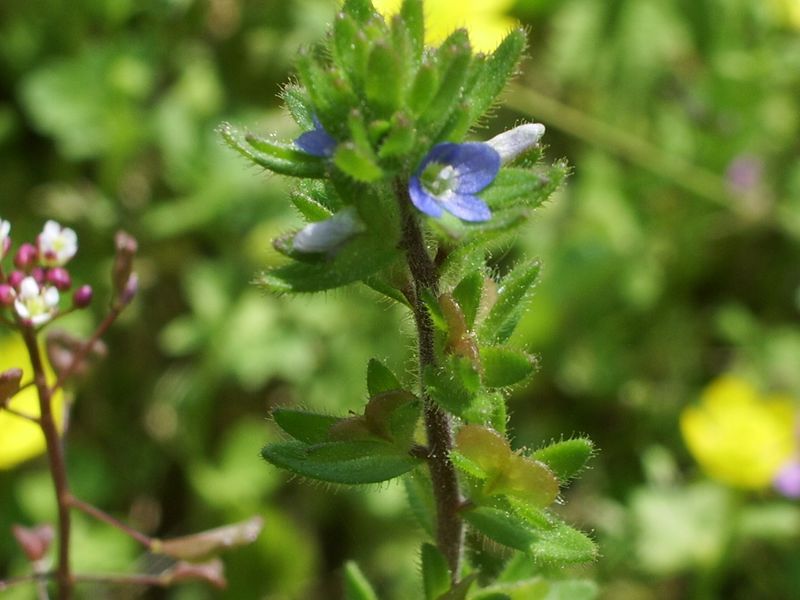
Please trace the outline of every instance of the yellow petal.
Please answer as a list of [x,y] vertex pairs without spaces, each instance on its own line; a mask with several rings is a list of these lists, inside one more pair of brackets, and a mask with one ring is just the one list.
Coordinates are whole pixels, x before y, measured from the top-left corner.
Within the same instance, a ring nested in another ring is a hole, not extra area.
[[[0,409],[0,469],[9,469],[24,461],[43,453],[45,449],[44,437],[38,425]],[[19,334],[0,336],[0,372],[13,368],[23,369],[23,385],[32,379],[32,367],[23,340]],[[33,385],[18,393],[9,404],[11,408],[32,416],[39,416],[38,396]],[[53,396],[53,409],[59,431],[63,424],[63,395],[60,390]],[[49,383],[55,382],[55,376],[45,358],[45,368]]]
[[[519,26],[518,22],[505,14],[514,4],[514,0],[427,0],[425,4],[426,44],[438,45],[453,31],[462,27],[468,29],[473,49],[482,52],[492,52],[512,28]],[[372,0],[376,10],[385,17],[395,14],[399,11],[402,0]]]
[[762,489],[768,487],[778,470],[793,454],[795,447],[795,405],[791,398],[779,395],[763,399],[747,381],[727,375],[713,382],[703,393],[699,405],[683,410],[680,420],[681,431],[688,448],[703,470],[711,477],[732,486],[747,489]]

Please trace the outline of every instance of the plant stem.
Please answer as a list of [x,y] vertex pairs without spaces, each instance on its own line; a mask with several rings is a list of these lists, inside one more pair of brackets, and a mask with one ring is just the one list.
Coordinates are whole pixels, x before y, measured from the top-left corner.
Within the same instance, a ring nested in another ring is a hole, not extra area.
[[[428,459],[437,513],[436,530],[438,547],[448,562],[453,583],[458,582],[464,541],[464,527],[458,511],[463,501],[460,493],[456,471],[450,459],[453,440],[449,415],[431,400],[422,386],[422,395],[424,402],[424,417],[428,443]],[[427,368],[436,364],[433,323],[422,298],[424,291],[438,297],[439,277],[438,270],[428,254],[417,217],[411,209],[411,203],[404,184],[399,181],[395,184],[395,192],[403,220],[403,234],[402,243],[414,284],[412,307],[418,335],[420,379]]]
[[70,569],[70,536],[71,528],[69,502],[70,495],[61,437],[58,433],[52,411],[52,391],[48,384],[34,329],[30,327],[22,327],[22,333],[30,358],[39,400],[40,412],[39,423],[45,438],[50,471],[53,482],[58,510],[58,539],[59,554],[56,576],[59,600],[70,600],[72,593],[73,582]]
[[107,331],[119,316],[123,307],[113,306],[109,312],[95,330],[91,337],[82,344],[79,350],[75,352],[69,365],[59,374],[56,383],[52,386],[52,391],[62,387],[67,380],[76,372],[78,368],[92,350],[97,342]]
[[73,495],[69,493],[68,502],[69,506],[78,510],[121,531],[148,549],[150,549],[153,540],[149,537],[135,529],[127,525],[98,508],[81,500]]

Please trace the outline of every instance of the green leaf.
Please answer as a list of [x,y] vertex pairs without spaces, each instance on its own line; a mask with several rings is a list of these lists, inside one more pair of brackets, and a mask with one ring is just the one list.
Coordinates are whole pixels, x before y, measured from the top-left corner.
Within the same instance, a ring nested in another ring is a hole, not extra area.
[[487,387],[494,388],[508,387],[525,380],[535,372],[536,363],[533,357],[521,351],[512,348],[495,346],[489,346],[480,348],[480,358],[483,369],[483,382]]
[[309,222],[318,222],[323,221],[331,217],[334,214],[325,206],[312,197],[298,190],[296,190],[290,193],[290,200],[304,218]]
[[402,389],[402,385],[400,381],[390,369],[377,359],[373,358],[368,362],[367,377],[367,388],[370,396],[374,396],[382,392]]
[[530,522],[519,517],[512,512],[489,507],[480,507],[463,513],[464,519],[473,527],[491,539],[501,544],[524,552],[540,563],[545,564],[561,565],[593,561],[597,553],[596,545],[588,536],[558,520],[554,520],[547,528],[533,527]]
[[293,409],[277,408],[272,411],[272,416],[277,425],[283,430],[297,440],[308,444],[319,443],[327,441],[330,428],[340,420],[336,417],[312,413]]
[[423,584],[425,595],[425,600],[436,600],[450,588],[450,572],[446,560],[439,550],[433,545],[427,543],[422,545],[421,559],[422,557],[422,566]]
[[424,30],[425,26],[424,19],[423,0],[404,0],[400,10],[400,15],[408,32],[410,41],[410,48],[415,63],[419,63],[421,57],[424,49]]
[[342,10],[345,14],[350,15],[359,23],[364,23],[375,15],[375,11],[371,1],[369,0],[346,0],[343,4]]
[[429,476],[425,471],[420,469],[405,477],[403,477],[403,481],[411,511],[414,516],[420,525],[429,536],[435,536],[435,517],[436,511],[432,488]]
[[268,462],[297,474],[313,479],[335,483],[350,484],[376,483],[389,480],[409,471],[422,462],[399,450],[393,445],[385,442],[368,440],[343,441],[309,445],[299,441],[292,441],[269,444],[262,451],[262,455]]
[[593,540],[585,534],[561,521],[556,521],[552,528],[538,532],[540,533],[527,551],[538,563],[557,565],[573,564],[589,562],[595,560],[597,556],[597,547]]
[[375,44],[369,57],[366,77],[365,90],[366,96],[370,106],[374,108],[378,114],[388,117],[401,104],[404,85],[405,73],[403,67],[399,62],[395,49],[382,41]]
[[574,438],[553,443],[532,453],[531,457],[544,463],[551,469],[562,484],[575,477],[585,466],[594,453],[594,444],[587,438]]
[[383,176],[383,172],[371,155],[357,146],[352,142],[346,142],[338,145],[333,157],[333,161],[339,169],[357,181],[368,183],[381,179]]
[[489,507],[478,507],[462,513],[465,521],[479,532],[498,543],[527,553],[536,539],[536,532],[529,527],[527,523],[512,513]]
[[549,600],[549,593],[551,589],[551,583],[540,577],[506,583],[493,584],[487,587],[470,596],[470,600],[493,600],[503,598],[510,600]]
[[280,174],[298,177],[311,177],[318,178],[325,176],[326,164],[324,159],[309,155],[291,146],[251,137],[244,138],[241,133],[227,123],[223,123],[218,130],[227,145],[252,162],[258,165]]
[[280,95],[293,118],[302,130],[310,130],[314,128],[313,117],[313,109],[307,96],[304,89],[298,85],[290,84],[284,87]]
[[451,34],[437,51],[437,56],[440,74],[439,79],[440,83],[436,93],[422,115],[418,126],[421,131],[428,133],[434,143],[439,141],[439,132],[448,121],[461,96],[472,56],[468,36],[465,30],[461,29]]
[[493,211],[501,210],[523,206],[529,209],[536,208],[549,198],[554,191],[564,182],[569,171],[566,161],[559,161],[545,170],[506,167],[502,169],[491,185],[479,195]]
[[481,300],[484,283],[484,275],[479,269],[468,274],[453,290],[453,297],[462,309],[468,329],[473,328]]
[[359,90],[363,89],[363,84],[366,73],[370,47],[367,39],[356,20],[350,15],[340,11],[335,18],[333,32],[333,46],[334,60],[344,71],[354,89]]
[[370,584],[355,562],[349,560],[345,565],[344,571],[345,589],[345,600],[378,600],[377,596]]
[[489,109],[494,100],[502,91],[508,81],[515,71],[526,45],[526,36],[524,31],[519,29],[510,32],[487,60],[475,82],[465,95],[469,97],[472,102],[470,117],[470,122],[474,122]]
[[260,276],[258,283],[274,293],[288,293],[313,292],[336,288],[367,278],[388,265],[396,258],[397,250],[392,246],[387,246],[387,241],[364,234],[356,236],[345,244],[334,257],[315,263],[294,262],[267,272]]
[[498,287],[497,298],[489,313],[479,329],[480,338],[488,341],[504,342],[510,337],[523,313],[531,296],[533,287],[540,271],[540,264],[537,260],[529,263],[520,263],[499,282]]
[[426,109],[435,96],[438,89],[439,77],[438,69],[431,62],[423,62],[418,69],[409,94],[408,104],[413,115],[419,117]]
[[393,116],[390,130],[383,140],[378,153],[379,157],[383,159],[396,157],[400,157],[410,152],[416,139],[416,131],[411,120],[404,113],[400,112]]

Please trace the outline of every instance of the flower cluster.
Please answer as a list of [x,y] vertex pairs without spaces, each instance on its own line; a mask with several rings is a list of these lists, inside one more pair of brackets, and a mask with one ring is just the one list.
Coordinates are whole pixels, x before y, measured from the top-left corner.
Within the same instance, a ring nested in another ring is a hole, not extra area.
[[781,395],[761,396],[750,383],[736,376],[729,375],[716,379],[703,392],[699,405],[686,408],[681,416],[681,429],[687,446],[704,471],[713,478],[733,487],[754,490],[763,490],[771,486],[784,496],[796,498],[800,497],[800,465],[796,427],[797,407],[792,398]]
[[[15,319],[24,326],[38,327],[50,321],[59,314],[61,294],[72,288],[72,280],[66,265],[75,256],[78,246],[76,233],[52,220],[47,222],[34,243],[22,243],[12,257],[14,269],[6,274],[0,262],[0,308],[11,308]],[[0,261],[9,255],[12,246],[11,223],[0,218]],[[73,308],[84,308],[90,304],[92,296],[92,287],[84,285],[73,291]]]

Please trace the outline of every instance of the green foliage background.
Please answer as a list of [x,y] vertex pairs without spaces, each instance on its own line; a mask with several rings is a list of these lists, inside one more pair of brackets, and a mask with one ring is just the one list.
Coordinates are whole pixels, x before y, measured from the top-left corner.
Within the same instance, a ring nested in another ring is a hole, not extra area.
[[[213,129],[223,119],[289,139],[297,135],[276,97],[298,47],[320,38],[336,7],[332,0],[74,0],[5,0],[0,9],[0,216],[12,221],[15,240],[32,237],[49,217],[77,230],[81,246],[73,277],[95,284],[102,299],[116,228],[126,228],[140,239],[141,297],[108,338],[111,357],[75,392],[77,399],[69,443],[69,461],[76,493],[158,535],[177,535],[262,513],[267,523],[258,543],[227,555],[229,589],[222,593],[192,586],[143,594],[149,598],[337,598],[344,558],[355,558],[386,599],[417,598],[419,532],[398,485],[338,491],[291,480],[259,459],[260,446],[280,436],[266,418],[271,407],[300,405],[337,415],[360,409],[366,396],[364,364],[377,355],[401,373],[410,370],[410,323],[365,289],[294,299],[265,296],[250,284],[256,272],[280,261],[269,240],[299,221],[286,200],[286,182],[248,167],[221,143]],[[510,403],[516,444],[536,446],[565,430],[589,434],[601,450],[592,470],[570,491],[564,517],[597,537],[604,556],[578,574],[599,580],[602,598],[791,598],[800,592],[800,512],[786,501],[737,494],[700,479],[680,440],[676,415],[716,375],[734,368],[800,398],[800,260],[800,142],[800,33],[783,12],[791,0],[518,0],[513,13],[531,26],[529,60],[483,139],[525,118],[546,123],[550,158],[566,157],[575,169],[568,184],[515,244],[494,258],[499,272],[521,253],[542,257],[544,272],[532,307],[517,335],[519,344],[541,356],[541,371]],[[10,542],[9,526],[52,518],[51,490],[42,460],[0,474],[0,576],[24,571],[25,563]],[[160,568],[117,533],[78,518],[76,563],[83,569]],[[132,598],[135,592],[85,587],[86,598]],[[85,332],[89,324],[77,318],[70,325]]]

